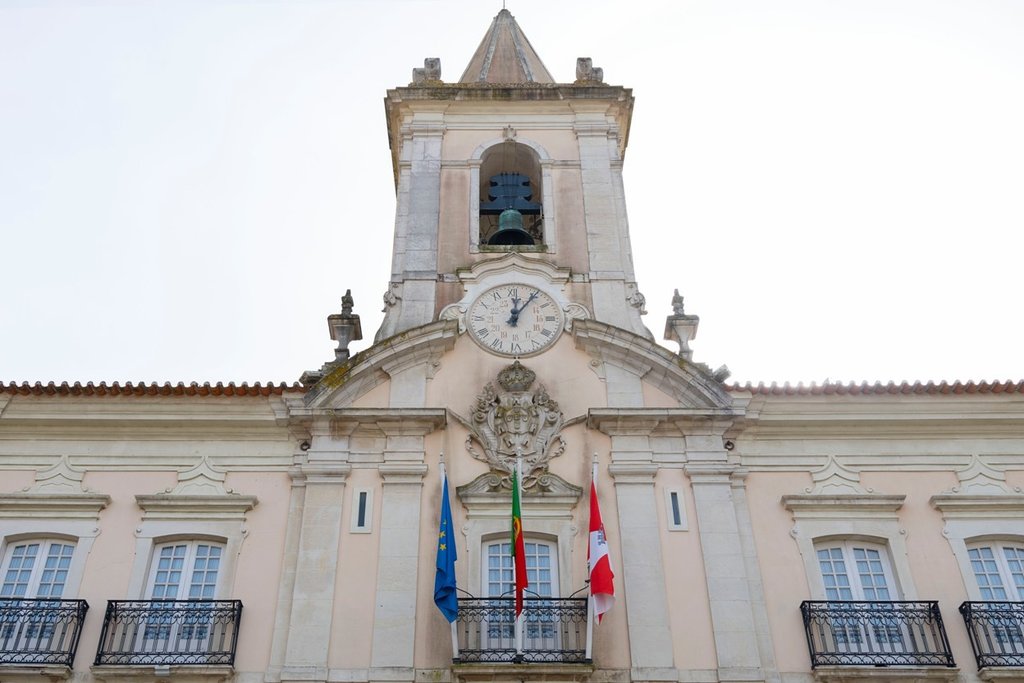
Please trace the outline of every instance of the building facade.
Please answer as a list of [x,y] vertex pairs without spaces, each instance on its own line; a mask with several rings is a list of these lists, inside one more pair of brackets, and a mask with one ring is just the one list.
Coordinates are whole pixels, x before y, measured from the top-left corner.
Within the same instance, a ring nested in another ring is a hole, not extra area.
[[[362,330],[350,296],[328,320],[336,357],[291,385],[2,385],[0,404],[0,680],[414,683],[461,681],[728,682],[878,679],[1024,679],[1024,383],[771,386],[727,385],[727,372],[694,362],[691,346],[699,324],[677,295],[664,334],[679,350],[661,347],[643,322],[644,304],[633,270],[622,170],[634,102],[630,89],[606,84],[601,69],[580,58],[574,83],[556,83],[510,13],[501,10],[459,80],[444,82],[437,59],[414,70],[412,84],[387,91],[386,110],[397,197],[393,256],[384,322],[368,350],[349,354]],[[593,465],[615,579],[616,603],[599,624],[588,616],[587,560],[591,475]],[[433,603],[444,464],[450,487],[460,615],[451,625]],[[512,474],[522,468],[522,520],[529,577],[520,644],[514,623],[509,529]]]

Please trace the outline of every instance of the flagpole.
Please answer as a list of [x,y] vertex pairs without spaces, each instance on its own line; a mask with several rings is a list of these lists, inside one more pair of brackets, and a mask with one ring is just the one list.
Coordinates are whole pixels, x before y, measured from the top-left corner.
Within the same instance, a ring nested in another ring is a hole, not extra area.
[[[515,630],[515,639],[516,661],[521,661],[523,653],[523,616],[521,612],[516,617],[514,628]],[[522,499],[522,478],[521,457],[520,448],[516,449],[516,489],[515,493],[520,502]],[[513,565],[513,581],[517,587],[519,578],[516,574],[516,563],[514,560]]]
[[[585,658],[588,662],[592,660],[593,631],[594,611],[594,599],[592,590],[590,590],[588,597],[587,624],[586,631]],[[597,461],[599,456],[594,451],[592,462],[592,483],[591,492],[596,491]],[[591,568],[588,556],[588,562],[587,573],[589,582]]]
[[[459,660],[459,647],[458,640],[457,619],[450,623],[451,640],[452,646],[453,658],[454,662]],[[444,461],[444,455],[442,450],[439,454],[439,463],[442,489],[442,496],[447,496],[447,476]],[[450,542],[455,543],[454,531]]]

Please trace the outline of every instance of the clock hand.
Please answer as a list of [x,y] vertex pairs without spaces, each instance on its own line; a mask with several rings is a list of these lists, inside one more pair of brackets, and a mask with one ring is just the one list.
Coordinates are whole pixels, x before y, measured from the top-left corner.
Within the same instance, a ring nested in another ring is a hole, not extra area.
[[519,313],[521,312],[522,308],[518,306],[520,299],[512,296],[511,300],[513,304],[512,308],[510,310],[510,317],[506,322],[509,326],[513,327],[517,326]]
[[531,294],[523,304],[516,312],[516,318],[525,309],[527,305],[531,302],[537,297],[538,293],[537,290]]

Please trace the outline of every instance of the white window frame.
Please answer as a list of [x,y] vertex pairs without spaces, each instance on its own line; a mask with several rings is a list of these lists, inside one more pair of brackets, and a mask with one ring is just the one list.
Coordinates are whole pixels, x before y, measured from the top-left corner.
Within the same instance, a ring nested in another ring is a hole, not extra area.
[[[524,533],[524,547],[527,552],[527,563],[529,563],[529,546],[533,545],[546,548],[551,570],[551,595],[544,595],[536,590],[535,582],[528,586],[525,593],[527,598],[543,599],[560,597],[559,586],[559,555],[556,541]],[[531,615],[528,603],[524,608],[524,637],[540,649],[558,649],[560,645],[560,635],[557,626]],[[513,633],[512,612],[508,611],[487,624],[483,637],[485,646],[492,648],[507,648],[513,645]],[[513,593],[507,591],[492,596],[489,591],[489,566],[490,548],[511,543],[510,533],[499,537],[488,538],[483,541],[481,549],[481,598],[511,597]]]
[[[665,513],[667,529],[670,531],[688,531],[688,523],[685,498],[683,490],[679,488],[665,488]],[[678,511],[678,521],[676,521],[675,511]]]
[[[824,600],[832,602],[843,602],[843,598],[829,598],[824,583],[824,574],[821,569],[819,552],[840,549],[845,573],[852,595],[848,602],[872,603],[901,601],[901,596],[898,583],[894,577],[888,548],[883,544],[855,539],[822,539],[814,545],[815,553],[818,558],[818,578],[822,583]],[[875,647],[884,648],[891,644],[899,643],[901,650],[910,639],[905,627],[899,620],[892,620],[876,615],[867,624],[858,619],[848,620],[841,617],[832,620],[830,629],[837,648],[841,651],[860,651],[867,642],[873,642]],[[857,550],[873,551],[877,553],[888,599],[867,598],[862,575],[858,568]],[[877,615],[883,614],[883,608],[872,611]]]
[[[68,599],[66,595],[71,567],[78,550],[76,541],[66,537],[49,535],[50,536],[31,536],[14,540],[7,544],[0,558],[0,589],[7,584],[7,577],[16,549],[38,543],[39,549],[33,560],[24,595],[0,595],[0,599],[13,601],[22,600],[28,601],[42,598],[51,604]],[[45,610],[37,613],[35,618],[28,622],[19,620],[14,622],[6,621],[0,625],[0,641],[17,644],[30,649],[42,648],[47,649],[53,637],[66,629],[68,625],[66,621]],[[55,545],[70,546],[72,550],[59,595],[39,596],[39,587],[50,551]],[[67,642],[62,635],[58,637],[61,642]]]
[[[226,547],[222,539],[186,539],[181,538],[152,544],[149,562],[149,572],[143,599],[153,602],[154,607],[159,607],[161,603],[169,607],[164,601],[190,600],[187,595],[195,565],[197,550],[201,544],[220,548],[220,559],[213,597],[194,599],[194,609],[190,610],[184,624],[159,610],[150,613],[141,629],[135,631],[136,646],[141,652],[152,648],[151,641],[178,642],[177,646],[199,654],[203,653],[209,637],[212,623],[205,600],[222,600],[221,589]],[[164,596],[159,598],[154,596],[155,582],[159,572],[159,562],[162,549],[186,545],[181,577],[175,597]]]
[[1002,587],[1006,594],[1006,598],[982,597],[982,588],[977,581],[977,577],[972,563],[970,575],[974,582],[974,586],[981,600],[996,601],[1024,601],[1024,588],[1018,588],[1005,555],[1005,548],[1013,548],[1024,556],[1024,539],[1008,540],[991,539],[987,540],[975,540],[966,544],[966,551],[970,562],[970,551],[988,548],[992,550],[999,577],[1002,583]]
[[[353,491],[350,515],[350,533],[371,533],[373,529],[374,511],[374,489],[370,488],[360,488]],[[365,496],[363,524],[359,525],[359,516],[360,500]]]
[[[222,585],[225,545],[222,540],[196,539],[178,539],[154,544],[150,561],[150,569],[145,592],[146,599],[153,600],[165,599],[170,600],[186,600],[190,599],[187,593],[195,566],[199,546],[204,545],[220,548],[219,564],[213,597],[200,599],[221,599],[220,586]],[[181,578],[176,595],[172,597],[164,596],[160,598],[154,597],[155,582],[158,575],[160,555],[163,549],[177,546],[186,546]]]
[[65,599],[70,570],[77,552],[77,539],[72,540],[66,537],[45,536],[41,537],[29,536],[7,544],[3,554],[0,558],[0,591],[7,582],[7,576],[17,548],[34,544],[38,544],[40,548],[34,559],[27,583],[26,594],[21,596],[4,596],[0,592],[0,598],[15,598],[34,599],[38,597],[38,590],[50,550],[54,545],[71,546],[72,550],[69,565],[65,571],[65,576],[60,594],[55,596],[42,596],[56,600]]
[[901,600],[898,583],[895,579],[887,546],[878,543],[844,538],[821,540],[815,544],[815,553],[819,563],[818,568],[818,574],[822,581],[823,589],[827,595],[827,589],[824,585],[824,577],[820,565],[821,559],[818,553],[838,548],[841,552],[846,575],[850,583],[851,592],[853,601],[867,602],[878,600],[866,597],[861,575],[857,567],[856,551],[860,549],[877,552],[881,565],[886,589],[889,594],[888,601],[897,601]]
[[[527,588],[527,592],[530,597],[537,593],[541,597],[547,597],[556,598],[560,597],[560,592],[557,541],[535,537],[526,533],[524,537],[524,547],[531,544],[548,548],[548,554],[551,564],[551,595],[545,595],[539,594],[532,585]],[[503,594],[495,595],[489,595],[489,560],[491,547],[511,543],[510,534],[501,537],[485,539],[481,551],[481,597],[499,597]]]

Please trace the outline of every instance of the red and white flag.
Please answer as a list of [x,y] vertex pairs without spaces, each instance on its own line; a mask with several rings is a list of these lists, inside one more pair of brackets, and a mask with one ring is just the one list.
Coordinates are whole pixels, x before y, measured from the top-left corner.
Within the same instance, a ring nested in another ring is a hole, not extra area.
[[594,613],[599,624],[603,614],[609,610],[614,603],[614,574],[611,567],[607,542],[600,512],[596,489],[596,481],[597,467],[595,463],[592,473],[592,483],[590,495],[590,510],[588,564],[590,579],[590,591],[593,602]]

